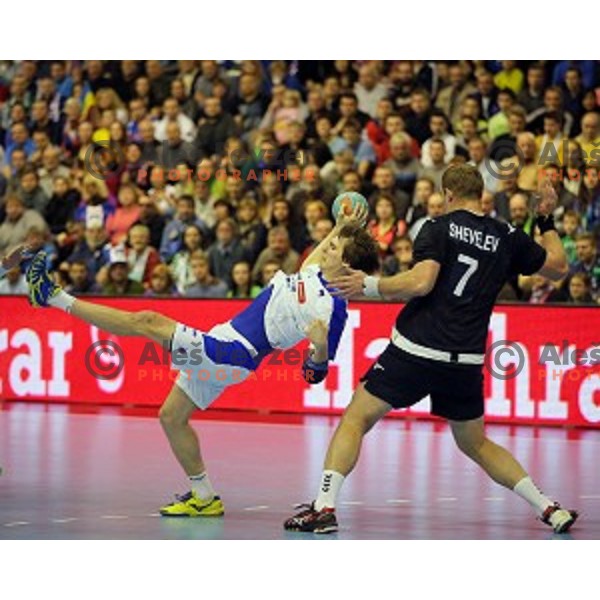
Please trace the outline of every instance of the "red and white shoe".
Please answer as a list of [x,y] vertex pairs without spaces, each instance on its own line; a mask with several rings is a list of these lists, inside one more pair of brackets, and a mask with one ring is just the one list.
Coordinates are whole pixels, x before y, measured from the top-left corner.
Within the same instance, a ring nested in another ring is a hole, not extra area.
[[553,505],[548,507],[544,512],[540,518],[541,521],[553,528],[554,532],[560,534],[568,532],[577,519],[579,515],[577,511],[564,509],[557,502]]

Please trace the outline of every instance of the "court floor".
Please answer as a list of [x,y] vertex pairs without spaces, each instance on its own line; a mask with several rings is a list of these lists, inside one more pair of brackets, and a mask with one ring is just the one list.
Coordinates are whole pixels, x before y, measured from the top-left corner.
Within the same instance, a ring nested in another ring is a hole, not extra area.
[[494,484],[455,448],[450,432],[441,423],[385,421],[368,435],[357,470],[345,483],[338,512],[340,532],[329,536],[286,533],[281,522],[294,512],[293,505],[314,498],[325,451],[337,419],[313,417],[287,423],[282,421],[196,420],[193,425],[199,431],[212,481],[225,502],[226,517],[206,519],[167,519],[157,516],[157,508],[174,494],[186,491],[186,483],[155,417],[125,416],[117,411],[104,410],[95,414],[79,414],[61,406],[10,404],[0,414],[0,539],[319,539],[595,539],[600,539],[600,436],[598,432],[489,426],[490,436],[513,451],[548,495],[583,513],[570,534],[555,537],[550,529],[536,520],[528,505],[511,493]]

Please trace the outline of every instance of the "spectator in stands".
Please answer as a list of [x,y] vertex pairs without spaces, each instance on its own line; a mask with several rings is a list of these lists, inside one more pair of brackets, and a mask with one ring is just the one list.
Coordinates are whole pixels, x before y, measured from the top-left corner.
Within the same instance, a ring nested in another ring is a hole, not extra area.
[[388,87],[381,80],[380,75],[375,67],[370,64],[365,64],[360,68],[358,81],[354,84],[354,92],[358,101],[358,110],[368,114],[371,118],[375,118],[376,116],[378,102],[388,94]]
[[130,279],[142,283],[146,288],[149,287],[151,275],[155,266],[161,262],[160,257],[157,250],[150,245],[150,231],[148,227],[141,224],[137,224],[132,226],[128,233],[127,240],[126,254],[128,263],[130,268],[129,273]]
[[406,129],[407,133],[421,145],[432,135],[429,127],[431,107],[431,98],[429,93],[424,89],[416,89],[411,93],[410,100],[409,109],[406,113],[405,117]]
[[529,208],[529,199],[527,195],[523,193],[515,193],[510,198],[509,204],[510,224],[514,227],[521,229],[529,235],[532,235],[533,222],[533,218]]
[[239,80],[239,86],[234,105],[234,119],[237,125],[243,132],[247,132],[258,127],[265,111],[267,103],[260,90],[260,80],[256,75],[250,74],[243,74]]
[[513,91],[507,88],[499,91],[497,96],[498,110],[488,121],[488,134],[491,141],[503,136],[510,134],[509,116],[515,102],[515,95]]
[[171,273],[167,265],[160,263],[153,268],[150,278],[149,286],[146,290],[144,295],[147,297],[151,297],[155,298],[159,297],[163,298],[174,297],[178,295]]
[[323,217],[318,220],[312,230],[310,237],[311,242],[299,256],[297,270],[300,270],[303,263],[310,254],[318,245],[331,231],[334,225],[331,219],[327,217]]
[[411,198],[405,191],[398,188],[392,169],[383,166],[376,169],[373,179],[375,190],[368,198],[369,204],[371,208],[371,212],[374,212],[376,201],[382,195],[392,198],[395,208],[395,213],[398,219],[405,220],[406,216],[411,204]]
[[438,93],[436,101],[436,107],[442,110],[447,119],[451,122],[455,122],[459,116],[459,109],[462,102],[466,97],[476,92],[475,87],[467,81],[466,71],[462,64],[456,64],[449,67],[449,85],[444,88]]
[[428,196],[425,202],[425,208],[426,212],[425,215],[414,221],[409,231],[409,236],[412,241],[415,241],[422,227],[426,221],[440,216],[444,214],[446,207],[444,195],[435,191]]
[[339,119],[335,125],[333,131],[334,135],[339,135],[343,136],[343,132],[344,128],[348,122],[352,122],[357,125],[357,128],[359,132],[364,128],[370,119],[369,115],[359,109],[357,96],[351,92],[344,92],[339,95]]
[[17,266],[6,272],[4,277],[0,280],[0,295],[28,295],[28,287],[25,276],[21,271],[19,267]]
[[516,65],[516,61],[501,60],[502,68],[494,77],[494,83],[499,90],[510,89],[515,95],[520,93],[524,84],[524,77],[523,73]]
[[228,290],[226,283],[218,279],[211,274],[210,270],[208,257],[200,251],[196,251],[191,257],[191,265],[194,276],[194,283],[186,288],[185,293],[186,297],[199,298],[222,298],[226,297]]
[[144,292],[144,287],[140,282],[133,280],[129,277],[129,265],[124,251],[120,248],[116,248],[110,251],[110,262],[107,268],[107,272],[106,281],[103,285],[103,294],[111,296],[121,296],[142,295]]
[[399,132],[392,135],[389,141],[390,157],[384,162],[382,166],[391,169],[394,175],[397,187],[410,195],[412,195],[420,169],[419,161],[412,155],[412,139],[405,132]]
[[32,209],[41,214],[43,214],[50,199],[39,184],[39,177],[37,171],[34,167],[26,167],[23,171],[20,178],[20,194],[27,209]]
[[140,195],[138,201],[138,205],[140,212],[139,218],[135,224],[139,223],[147,226],[150,231],[150,242],[153,247],[160,248],[165,224],[165,218],[159,212],[157,207],[155,197],[144,195]]
[[220,99],[213,97],[209,97],[204,100],[203,112],[204,116],[199,120],[197,134],[194,142],[197,157],[211,157],[214,155],[222,153],[226,140],[234,135],[236,131],[236,125],[233,118],[230,114],[223,112]]
[[256,280],[261,287],[267,287],[271,280],[280,269],[281,271],[281,265],[276,259],[272,259],[266,261],[262,266],[259,275]]
[[407,229],[406,221],[397,219],[394,201],[389,195],[381,194],[377,199],[374,206],[375,218],[368,223],[367,228],[368,231],[378,244],[380,260],[384,261],[386,257],[392,254],[392,246],[395,239],[402,236],[406,233]]
[[127,237],[128,232],[134,223],[140,219],[141,213],[138,203],[138,190],[133,184],[123,184],[120,188],[118,194],[119,205],[116,209],[114,213],[107,218],[105,226],[109,237],[110,243],[114,246],[121,244]]
[[532,192],[538,189],[538,173],[541,167],[538,161],[538,154],[536,142],[534,135],[530,132],[522,132],[517,135],[516,140],[516,144],[519,155],[514,158],[515,165],[520,161],[517,182],[519,189]]
[[600,299],[600,256],[598,255],[596,239],[593,234],[587,232],[576,235],[576,245],[577,261],[571,266],[570,271],[571,276],[576,273],[585,273],[590,279],[590,292],[595,302]]
[[30,139],[27,127],[22,123],[16,123],[10,128],[11,136],[11,142],[5,146],[5,161],[10,163],[12,154],[16,150],[23,150],[28,158],[36,151],[36,147],[32,139]]
[[571,275],[568,285],[568,292],[566,302],[574,304],[594,305],[595,303],[592,294],[591,281],[590,276],[582,272],[578,272]]
[[61,153],[59,148],[55,146],[50,146],[44,150],[42,157],[42,166],[39,172],[39,184],[48,198],[52,196],[54,179],[57,177],[69,178],[70,172],[66,166],[61,164]]
[[185,227],[183,235],[183,247],[174,255],[170,264],[170,268],[177,288],[180,294],[184,294],[187,286],[192,284],[195,280],[194,274],[191,265],[191,258],[194,253],[203,249],[204,243],[202,230],[197,226],[192,224]]
[[395,238],[392,248],[393,250],[393,255],[386,258],[383,264],[382,272],[384,276],[390,276],[407,271],[413,266],[413,242],[411,238],[407,236]]
[[600,166],[588,166],[585,170],[583,176],[583,184],[580,188],[577,206],[587,231],[593,232],[598,236],[600,233],[600,181],[599,174]]
[[581,120],[581,133],[575,139],[581,147],[584,159],[587,165],[600,166],[600,115],[596,112],[589,112],[584,115]]
[[161,145],[155,138],[154,134],[155,124],[149,119],[144,119],[139,124],[139,132],[141,156],[141,162],[155,164],[159,163],[159,150]]
[[[91,223],[85,230],[84,237],[76,243],[71,253],[67,258],[67,263],[80,262],[86,264],[90,277],[100,283],[105,277],[105,273],[101,273],[103,267],[107,265],[110,259],[110,247],[107,243],[107,238],[105,230],[101,224],[97,224]],[[99,273],[101,275],[98,280]]]
[[216,240],[209,248],[207,254],[210,270],[213,275],[224,282],[230,287],[232,283],[231,277],[232,265],[247,258],[246,251],[239,238],[237,224],[232,218],[227,218],[218,222],[216,228]]
[[88,270],[86,262],[78,260],[70,262],[68,270],[69,282],[65,289],[66,292],[73,295],[92,294],[100,294],[102,289],[98,284],[93,281]]
[[447,164],[455,156],[457,140],[453,135],[448,132],[449,124],[446,116],[440,109],[432,111],[430,118],[430,128],[432,135],[423,145],[421,151],[421,165],[426,168],[433,167],[433,162],[430,149],[432,141],[440,139],[444,142],[445,148],[445,155],[444,159]]
[[46,221],[52,234],[57,235],[66,230],[66,224],[73,219],[76,207],[79,203],[80,197],[79,192],[69,187],[69,179],[61,176],[55,176],[53,183],[53,192],[43,214]]
[[361,137],[361,127],[359,121],[355,119],[346,120],[342,129],[342,136],[348,149],[352,150],[354,157],[354,167],[363,178],[369,173],[377,162],[374,150],[371,144],[368,140]]
[[157,162],[163,169],[168,170],[176,168],[178,164],[184,163],[191,166],[195,163],[197,156],[196,150],[192,144],[182,139],[179,125],[175,122],[169,122],[166,126],[166,139],[157,149],[157,154],[156,158]]
[[260,254],[253,268],[253,279],[257,280],[258,276],[266,262],[273,260],[277,261],[280,265],[280,267],[287,275],[295,272],[299,256],[297,252],[293,250],[291,246],[289,233],[285,227],[278,226],[271,229],[268,234],[267,242],[267,246]]
[[252,284],[251,275],[251,266],[249,262],[245,261],[239,261],[234,264],[232,268],[230,278],[232,282],[230,290],[227,294],[227,298],[252,299],[256,298],[263,288],[256,284]]
[[[498,110],[497,97],[498,89],[496,88],[492,74],[488,71],[484,70],[480,70],[476,75],[476,91],[470,95],[478,104],[479,108],[479,114],[483,120],[488,121]],[[464,106],[469,96],[463,100],[462,105]]]
[[216,216],[214,206],[216,199],[212,194],[210,185],[203,175],[207,174],[200,170],[194,182],[194,191],[193,195],[195,202],[195,213],[198,219],[205,223],[207,227],[212,228],[216,223]]
[[441,191],[441,184],[442,176],[447,167],[445,159],[446,150],[444,141],[440,139],[431,139],[429,155],[430,154],[432,165],[428,167],[422,167],[420,172],[419,177],[426,177],[432,180],[434,183],[436,191]]
[[474,138],[470,140],[468,147],[469,155],[469,163],[478,169],[484,181],[484,189],[492,193],[497,191],[499,181],[497,175],[497,171],[490,166],[490,158],[486,156],[486,145],[481,138]]
[[16,196],[9,196],[5,202],[6,219],[0,225],[0,254],[4,254],[6,250],[24,242],[28,232],[33,227],[37,227],[41,229],[46,229],[46,224],[43,218],[37,211],[26,208],[20,197]]
[[543,95],[545,75],[543,66],[536,63],[530,66],[527,71],[527,81],[524,89],[518,93],[517,100],[518,104],[524,108],[528,116],[544,106]]
[[182,111],[176,99],[172,98],[167,98],[163,104],[163,118],[156,123],[154,133],[155,139],[162,143],[168,140],[167,131],[169,123],[174,123],[178,125],[180,134],[182,140],[189,143],[193,142],[196,135],[196,127],[193,121],[186,115]]
[[561,240],[567,259],[569,265],[573,265],[577,261],[576,242],[576,236],[580,233],[581,219],[578,212],[571,210],[565,212],[563,219],[563,232],[561,236]]
[[239,228],[239,232],[240,240],[245,249],[249,261],[253,264],[261,250],[265,247],[267,236],[267,229],[260,219],[257,203],[253,196],[249,195],[243,198],[239,203],[236,212],[236,218]]
[[160,256],[163,261],[169,262],[174,255],[182,248],[182,236],[186,227],[191,224],[195,224],[202,232],[205,238],[209,233],[205,223],[198,219],[195,214],[195,204],[194,199],[190,196],[183,196],[177,199],[176,206],[176,213],[173,219],[167,223],[163,231],[160,247]]

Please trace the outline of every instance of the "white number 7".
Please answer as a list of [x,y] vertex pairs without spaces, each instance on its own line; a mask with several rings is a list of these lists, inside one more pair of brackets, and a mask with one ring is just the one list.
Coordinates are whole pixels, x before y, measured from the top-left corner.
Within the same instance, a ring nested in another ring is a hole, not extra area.
[[461,263],[466,264],[468,268],[461,278],[458,282],[454,290],[454,295],[459,297],[462,296],[465,287],[470,277],[474,274],[478,267],[478,260],[471,257],[463,254],[459,254],[457,260]]

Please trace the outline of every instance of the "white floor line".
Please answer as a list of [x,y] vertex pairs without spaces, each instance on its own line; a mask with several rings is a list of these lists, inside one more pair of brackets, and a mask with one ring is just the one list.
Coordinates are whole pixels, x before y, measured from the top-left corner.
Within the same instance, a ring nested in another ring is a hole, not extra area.
[[103,515],[99,518],[109,520],[120,520],[127,519],[130,517],[123,515]]
[[448,502],[457,501],[457,498],[455,497],[440,497],[439,496],[438,501],[442,502],[446,501]]
[[256,511],[269,509],[269,506],[265,505],[260,505],[256,506],[248,507],[244,508],[245,511]]
[[28,525],[30,524],[30,522],[22,521],[15,521],[17,522],[12,522],[4,524],[5,527],[12,527]]
[[600,499],[600,495],[582,495],[578,497],[581,499]]
[[340,503],[343,505],[362,505],[365,503],[362,501],[344,501]]
[[56,523],[65,523],[72,522],[78,520],[78,518],[64,518],[60,519],[52,519],[51,522]]
[[485,497],[484,500],[487,501],[504,501],[504,498],[502,497]]
[[387,503],[394,504],[409,503],[412,501],[408,499],[390,499],[386,500]]

